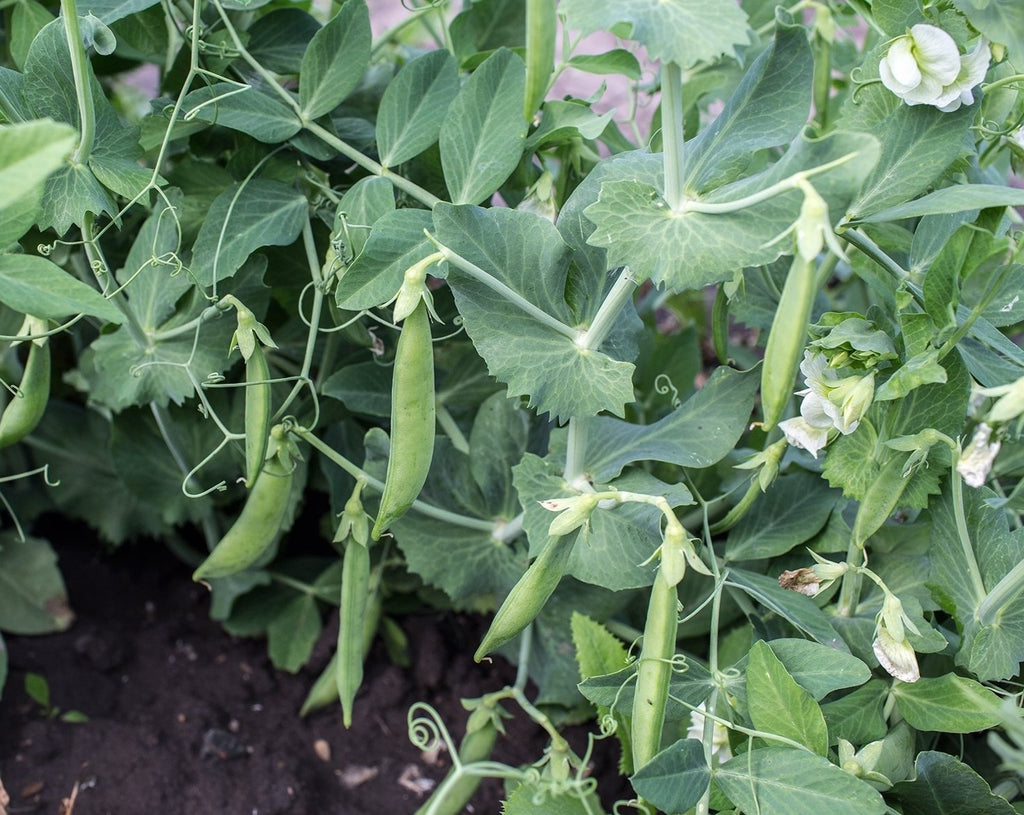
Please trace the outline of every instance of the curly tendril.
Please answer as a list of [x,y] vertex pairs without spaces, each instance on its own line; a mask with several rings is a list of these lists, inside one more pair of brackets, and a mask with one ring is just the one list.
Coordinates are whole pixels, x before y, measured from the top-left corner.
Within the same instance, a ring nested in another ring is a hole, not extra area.
[[461,766],[458,756],[458,751],[437,710],[425,702],[416,702],[410,708],[407,715],[408,737],[413,746],[424,752],[429,752],[435,749],[443,742],[447,749],[454,766]]
[[880,78],[862,79],[863,71],[862,66],[858,66],[850,71],[850,80],[854,87],[851,99],[854,104],[861,104],[858,95],[866,88],[875,84],[882,84]]
[[674,408],[678,407],[681,402],[678,389],[673,384],[670,377],[666,374],[662,373],[657,376],[654,381],[654,389],[658,394],[663,395],[671,393],[670,405]]

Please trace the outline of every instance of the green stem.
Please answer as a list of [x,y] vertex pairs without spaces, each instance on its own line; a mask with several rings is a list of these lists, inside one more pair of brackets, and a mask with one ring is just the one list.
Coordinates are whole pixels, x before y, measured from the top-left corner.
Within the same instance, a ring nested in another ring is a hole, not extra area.
[[597,350],[611,331],[622,309],[631,298],[637,286],[637,281],[630,271],[628,267],[624,267],[620,275],[599,307],[588,329],[576,339],[576,346],[583,350]]
[[[99,245],[95,230],[95,214],[87,211],[82,225],[83,247],[91,268],[102,293],[104,288],[103,284],[99,277],[99,270],[103,269],[107,275],[113,275]],[[151,349],[151,343],[144,329],[121,295],[107,298],[120,312],[124,318],[125,329],[141,349]]]
[[378,56],[380,51],[407,28],[419,22],[421,17],[427,13],[433,11],[433,3],[416,9],[410,9],[409,16],[384,31],[373,45],[371,51],[371,62],[374,62],[374,57]]
[[[362,469],[338,453],[306,428],[294,426],[289,431],[302,439],[327,458],[355,478],[363,480],[370,489],[383,493],[385,483],[371,476]],[[412,503],[411,509],[423,515],[464,528],[490,533],[494,532],[496,525],[492,522],[459,514],[417,500]]]
[[470,450],[469,444],[465,436],[446,407],[438,400],[435,405],[435,413],[437,422],[445,432],[455,449],[464,454],[469,454]]
[[1009,603],[1015,599],[1024,589],[1024,560],[1020,560],[979,603],[975,612],[975,618],[981,625],[986,626],[992,625],[998,622],[1000,615]]
[[563,475],[566,481],[573,487],[583,475],[583,468],[586,450],[586,421],[580,417],[571,417],[568,422],[567,429],[567,443],[566,460]]
[[80,141],[72,157],[73,164],[86,164],[91,154],[95,137],[95,112],[88,59],[82,41],[76,4],[76,0],[61,0],[62,17],[69,51],[79,113],[80,128]]
[[579,336],[579,331],[563,323],[526,299],[518,293],[486,271],[439,242],[429,232],[427,236],[443,255],[446,261],[484,285],[546,327],[576,342]]
[[[958,538],[961,545],[975,597],[983,606],[989,599],[975,555],[967,523],[963,495],[963,483],[956,469],[957,456],[954,457],[950,480],[954,513]],[[994,608],[989,604],[988,608]]]
[[852,568],[845,573],[842,578],[837,610],[838,616],[850,617],[854,614],[856,607],[859,602],[862,580],[862,575],[859,568],[863,561],[863,549],[857,544],[852,535],[848,548],[846,560],[850,565],[858,568]]
[[981,86],[982,90],[986,94],[993,90],[1018,82],[1024,82],[1024,74],[1019,73],[1004,77]]
[[683,177],[685,156],[683,124],[682,79],[680,66],[674,62],[668,61],[662,64],[661,73],[662,77],[661,84],[662,95],[661,106],[663,157],[666,202],[673,211],[679,211],[684,201]]
[[974,305],[966,319],[959,323],[956,329],[939,350],[938,355],[939,360],[943,359],[970,331],[975,323],[988,307],[1002,286],[1004,280],[1011,269],[1016,268],[1015,264],[1004,263],[998,275],[990,275],[988,280],[987,289],[982,298]]
[[847,229],[838,235],[865,254],[885,269],[900,283],[908,282],[910,278],[910,273],[901,267],[870,238],[864,233],[857,229]]

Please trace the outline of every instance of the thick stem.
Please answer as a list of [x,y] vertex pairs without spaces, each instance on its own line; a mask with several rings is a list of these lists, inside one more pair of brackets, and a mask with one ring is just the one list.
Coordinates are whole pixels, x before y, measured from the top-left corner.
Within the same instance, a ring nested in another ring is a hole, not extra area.
[[859,602],[862,579],[862,575],[859,569],[863,562],[863,550],[851,536],[846,559],[848,564],[859,568],[852,568],[843,575],[837,610],[838,616],[850,617],[854,614],[856,607]]
[[661,71],[662,79],[661,83],[662,95],[661,106],[663,159],[666,202],[673,211],[679,210],[684,200],[683,177],[685,156],[684,145],[682,91],[682,78],[680,66],[674,62],[664,62]]
[[[987,593],[974,552],[969,530],[967,524],[963,495],[963,483],[956,469],[956,456],[954,456],[954,462],[950,478],[953,506],[958,538],[961,545],[975,597],[980,602],[976,616],[980,617],[981,607],[986,606],[988,610],[999,607],[991,604],[991,595],[986,596]],[[1005,582],[1006,578],[1000,581],[1000,586]]]
[[577,338],[576,343],[578,347],[584,350],[597,350],[611,331],[622,309],[631,298],[637,286],[637,282],[628,267],[624,267],[620,275],[599,307],[589,328]]
[[565,479],[570,485],[574,485],[583,475],[583,467],[586,450],[586,422],[578,417],[571,417],[568,422],[567,431],[568,436],[567,441],[566,461],[563,473]]
[[76,0],[62,0],[61,5],[64,28],[68,45],[79,113],[80,128],[80,140],[71,160],[77,164],[87,163],[91,153],[95,136],[95,113],[88,59],[82,41],[76,4]]

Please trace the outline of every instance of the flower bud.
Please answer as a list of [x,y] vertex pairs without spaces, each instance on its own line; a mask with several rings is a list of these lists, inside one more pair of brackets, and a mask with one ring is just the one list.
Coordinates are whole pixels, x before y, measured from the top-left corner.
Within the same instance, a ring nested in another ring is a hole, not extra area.
[[584,494],[570,498],[558,499],[550,499],[540,502],[541,506],[550,511],[561,513],[549,524],[548,535],[557,537],[567,535],[583,526],[588,521],[598,502],[593,494]]

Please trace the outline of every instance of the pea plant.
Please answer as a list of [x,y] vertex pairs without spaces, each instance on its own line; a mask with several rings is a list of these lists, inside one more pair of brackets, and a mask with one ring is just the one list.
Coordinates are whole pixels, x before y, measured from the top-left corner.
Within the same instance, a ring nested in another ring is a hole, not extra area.
[[[1024,158],[1024,6],[1013,0],[802,0],[785,9],[765,0],[543,0],[410,3],[398,25],[375,34],[366,0],[319,4],[264,0],[11,0],[2,3],[4,66],[0,68],[0,318],[7,403],[0,418],[6,528],[0,540],[0,629],[24,635],[70,623],[50,545],[24,531],[48,509],[90,523],[111,546],[142,535],[164,540],[212,591],[212,614],[236,635],[265,635],[274,664],[294,672],[307,663],[331,608],[341,612],[336,651],[302,711],[339,703],[350,726],[370,645],[379,634],[399,656],[404,643],[393,615],[420,604],[492,614],[475,659],[501,654],[518,666],[514,683],[465,702],[470,717],[460,740],[427,704],[409,710],[410,737],[421,747],[446,746],[453,766],[419,813],[460,813],[484,776],[505,779],[505,814],[607,812],[588,760],[597,739],[616,739],[632,792],[614,811],[791,815],[950,812],[989,815],[1024,811],[1024,725],[1019,675],[1024,654],[1023,451],[1024,353],[1015,341],[1024,319],[1023,191],[1011,183]],[[548,751],[524,768],[491,760],[506,717],[519,710],[551,737]],[[593,720],[588,749],[576,752],[558,727]]]

